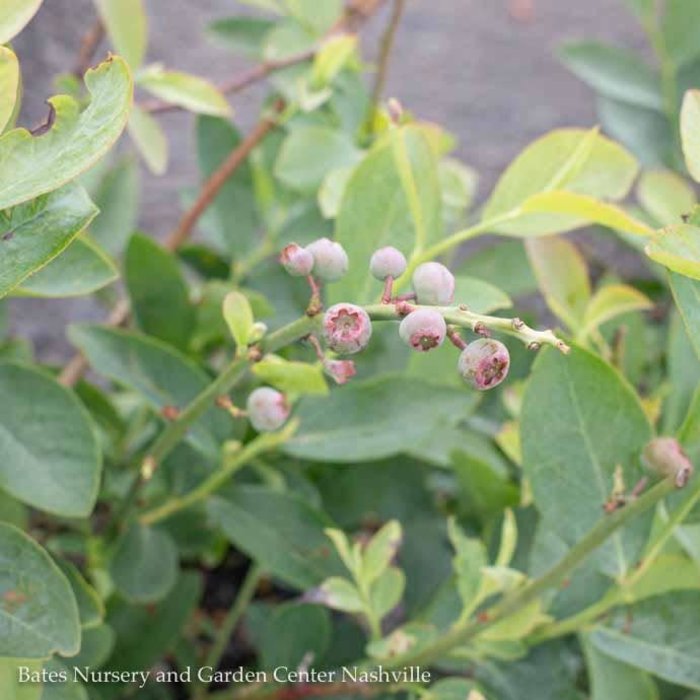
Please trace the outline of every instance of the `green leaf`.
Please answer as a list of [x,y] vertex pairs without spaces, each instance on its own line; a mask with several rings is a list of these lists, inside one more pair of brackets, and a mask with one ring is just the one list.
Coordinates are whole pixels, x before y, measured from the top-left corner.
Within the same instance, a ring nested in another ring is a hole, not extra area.
[[[522,204],[521,211],[527,214],[547,214],[570,217],[566,227],[567,231],[590,223],[596,223],[606,227],[643,236],[650,236],[654,234],[654,230],[643,222],[633,217],[620,207],[600,201],[590,196],[564,191],[551,191],[531,196]],[[533,231],[529,230],[531,236]]]
[[591,295],[590,283],[586,261],[573,243],[560,237],[542,237],[527,240],[525,246],[529,261],[537,279],[541,291],[550,310],[572,330],[581,323]]
[[[639,453],[651,437],[651,429],[638,397],[620,375],[598,357],[575,346],[567,357],[556,352],[544,352],[538,359],[527,387],[522,410],[521,429],[524,472],[531,482],[535,503],[543,518],[570,546],[579,540],[602,518],[602,506],[609,500],[613,487],[613,475],[618,465],[622,466],[626,488],[631,489],[645,473],[639,462]],[[634,563],[647,536],[651,515],[639,517],[625,529],[616,533],[597,555],[598,568],[612,576],[622,575]]]
[[593,646],[604,654],[636,668],[642,669],[674,684],[700,690],[700,666],[697,662],[697,649],[700,644],[700,591],[678,591],[648,599],[627,609],[619,609],[605,625],[591,632],[589,638]]
[[439,162],[439,175],[442,193],[442,199],[445,223],[445,228],[451,228],[461,219],[472,204],[477,194],[479,178],[475,170],[453,158],[445,158]]
[[560,55],[565,65],[581,80],[599,93],[613,99],[662,112],[664,106],[659,76],[632,51],[592,41],[569,42],[560,50]]
[[319,36],[323,35],[330,30],[333,25],[340,19],[343,9],[343,4],[342,0],[327,0],[320,4],[315,0],[283,0],[290,14],[302,25]]
[[291,362],[277,356],[269,355],[252,367],[252,372],[263,381],[275,387],[285,393],[305,395],[327,395],[329,391],[324,375],[321,363]]
[[696,59],[700,53],[700,31],[697,26],[700,19],[700,9],[694,0],[667,0],[664,4],[664,11],[662,21],[662,29],[664,44],[668,53],[670,60],[675,63],[676,67],[680,67]]
[[675,302],[679,310],[690,341],[699,360],[700,358],[700,282],[673,272],[669,272],[669,281]]
[[366,609],[360,593],[356,586],[348,580],[337,576],[326,579],[320,587],[318,598],[323,604],[335,610],[348,613],[361,613]]
[[653,304],[646,296],[636,289],[627,285],[619,284],[611,284],[603,287],[598,290],[588,304],[586,308],[582,326],[578,332],[578,338],[585,338],[591,332],[610,320],[620,315],[634,311],[639,311],[651,309]]
[[[237,257],[243,257],[257,246],[260,222],[253,185],[253,178],[250,163],[246,162],[226,182],[212,204],[213,218],[217,225],[218,239],[218,247],[228,254]],[[198,158],[202,178],[208,178],[241,142],[241,136],[229,121],[218,118],[203,116],[198,118],[196,127]]]
[[113,56],[85,74],[85,83],[91,95],[90,105],[81,113],[75,100],[66,96],[55,96],[48,101],[55,112],[55,118],[50,129],[40,137],[36,137],[26,130],[20,128],[9,131],[0,138],[0,161],[4,163],[0,175],[0,210],[10,207],[56,189],[86,171],[104,155],[116,141],[125,127],[132,97],[133,85],[128,67],[123,59]]
[[0,697],[7,698],[11,700],[40,700],[43,688],[42,683],[26,682],[19,682],[20,667],[26,668],[29,674],[40,673],[44,664],[44,660],[35,660],[4,658],[0,658]]
[[[550,132],[526,148],[513,162],[501,177],[483,212],[483,220],[505,215],[513,211],[534,195],[552,190],[563,190],[596,198],[619,200],[626,196],[637,174],[638,165],[632,155],[616,143],[593,132],[575,129],[563,129]],[[519,217],[514,222],[497,225],[495,231],[516,235],[542,235],[562,232],[581,225],[580,215],[562,214],[533,214]]]
[[115,643],[115,636],[114,632],[110,626],[106,624],[101,624],[92,628],[83,629],[81,649],[80,653],[76,656],[71,658],[71,664],[75,667],[81,667],[86,666],[96,669],[102,667],[114,649]]
[[163,599],[172,589],[176,582],[178,573],[178,556],[176,548],[171,538],[166,532],[134,523],[122,536],[118,542],[110,564],[110,572],[117,590],[128,600],[141,603],[152,603]]
[[12,50],[7,47],[0,46],[0,135],[10,122],[15,112],[16,104],[19,97],[20,81],[20,76],[19,63],[17,57]]
[[402,539],[402,529],[400,523],[396,520],[391,520],[383,526],[378,532],[374,534],[364,550],[362,560],[362,580],[367,584],[371,583],[381,575],[392,562],[400,546]]
[[125,281],[131,302],[131,306],[138,326],[146,333],[182,350],[186,350],[194,327],[195,319],[194,309],[190,302],[188,287],[175,257],[150,238],[141,234],[135,234],[130,240],[125,257]]
[[452,546],[455,552],[452,562],[457,581],[457,589],[462,602],[462,607],[466,615],[478,605],[478,598],[481,587],[482,575],[482,570],[488,563],[486,550],[483,544],[479,539],[467,537],[453,518],[448,521],[448,532]]
[[193,75],[177,71],[170,71],[158,66],[154,66],[143,72],[137,77],[137,84],[158,98],[192,112],[216,116],[230,116],[232,110],[226,99],[216,86],[207,80]]
[[354,171],[354,167],[350,166],[332,170],[325,176],[318,193],[318,205],[324,217],[328,219],[332,219],[336,218],[340,210],[341,203],[348,183]]
[[263,39],[275,25],[274,21],[262,18],[242,16],[240,17],[232,17],[215,21],[209,24],[206,29],[207,33],[216,43],[225,48],[240,52],[249,57],[259,59],[261,58]]
[[455,678],[444,678],[431,685],[428,691],[421,696],[426,700],[486,700],[484,696],[480,693],[473,682],[463,678],[453,677]]
[[355,170],[346,187],[336,224],[336,239],[346,248],[350,261],[349,273],[329,291],[332,301],[342,301],[351,298],[358,303],[365,303],[380,294],[380,286],[371,276],[366,274],[372,253],[378,248],[388,245],[396,247],[409,257],[415,247],[429,245],[441,239],[443,234],[441,193],[436,158],[424,130],[417,126],[408,126],[392,131],[376,144]]
[[82,629],[98,627],[104,617],[105,611],[103,602],[96,590],[89,585],[75,565],[64,559],[56,559],[55,562],[70,584],[77,603],[81,625]]
[[263,669],[273,669],[285,666],[289,668],[298,668],[305,658],[312,654],[316,664],[322,659],[332,639],[332,627],[328,611],[318,605],[290,602],[276,606],[270,617],[266,620],[256,645],[262,658],[261,665]]
[[619,700],[658,700],[659,695],[656,687],[649,675],[640,670],[616,660],[602,653],[584,637],[584,647],[589,681],[592,691],[591,700],[608,700],[612,698]]
[[672,271],[696,279],[700,279],[700,228],[689,224],[679,224],[662,229],[656,233],[652,239],[645,247],[646,254],[653,260],[663,265]]
[[7,656],[30,659],[45,658],[56,652],[70,657],[78,652],[80,645],[80,622],[75,598],[67,580],[47,553],[28,536],[13,526],[0,523],[0,567],[3,585],[3,605],[0,617],[0,657]]
[[35,369],[13,364],[0,364],[0,452],[3,456],[0,466],[0,488],[27,504],[54,514],[72,517],[85,517],[90,514],[96,501],[101,469],[101,457],[96,433],[88,414],[74,394],[57,383],[53,378]]
[[0,9],[0,44],[4,44],[8,42],[21,32],[34,16],[42,4],[42,0],[4,0]]
[[134,70],[140,67],[143,62],[148,42],[148,23],[142,0],[94,0],[95,4],[112,42],[117,52],[122,55]]
[[289,188],[304,193],[314,192],[320,187],[324,177],[331,170],[355,164],[360,158],[360,154],[351,137],[344,132],[321,125],[305,125],[292,128],[283,143],[274,166],[274,175]]
[[700,90],[688,90],[685,95],[682,105],[680,126],[683,152],[688,170],[695,181],[700,183]]
[[301,422],[299,430],[282,448],[287,454],[314,461],[327,461],[337,463],[348,463],[391,456],[406,451],[405,426],[411,425],[411,443],[418,443],[436,428],[444,424],[454,425],[471,412],[477,399],[475,393],[427,383],[421,380],[393,376],[352,383],[337,389],[327,398],[305,397],[300,402],[296,414]]
[[167,169],[169,157],[169,145],[164,131],[157,120],[147,112],[134,105],[131,111],[128,122],[128,128],[129,134],[148,168],[154,175],[163,175]]
[[138,214],[140,187],[140,173],[136,159],[132,155],[122,159],[106,172],[98,185],[91,194],[100,211],[98,216],[92,222],[90,228],[91,237],[104,249],[113,255],[121,254],[136,225]]
[[61,298],[86,295],[101,289],[115,281],[119,275],[117,268],[109,257],[88,239],[79,238],[54,260],[24,281],[20,288],[15,290],[15,295],[51,298]]
[[239,352],[243,352],[249,344],[255,321],[252,309],[247,297],[243,293],[236,291],[232,291],[227,294],[223,302],[223,315],[229,331],[235,342]]
[[402,570],[394,566],[390,566],[373,582],[370,591],[370,605],[374,614],[377,618],[381,619],[395,608],[400,602],[404,592],[405,586],[405,576]]
[[455,298],[460,303],[465,303],[471,311],[483,314],[512,307],[512,301],[506,293],[494,285],[480,279],[463,275],[457,275],[455,281]]
[[19,205],[4,214],[0,212],[0,228],[4,231],[0,237],[0,297],[4,296],[59,255],[88,224],[98,212],[82,187],[71,184],[31,202]]
[[44,682],[41,698],[41,700],[90,700],[85,685],[79,680],[73,680],[73,664],[69,667],[63,662],[54,658],[45,663],[45,671],[50,674],[65,674],[68,680],[55,682]]
[[[138,393],[158,413],[167,406],[184,408],[209,384],[210,378],[197,366],[174,349],[160,341],[132,332],[91,325],[76,325],[69,328],[68,337],[85,354],[93,368],[102,375]],[[192,427],[189,438],[196,447],[218,459],[221,442],[231,436],[231,420],[225,412],[211,408]]]
[[233,544],[259,563],[266,571],[294,588],[304,590],[320,583],[326,578],[339,570],[339,563],[335,555],[329,556],[330,547],[324,529],[333,525],[326,516],[295,495],[273,492],[266,488],[239,485],[224,497],[214,497],[208,502],[207,509],[211,522],[222,530],[225,535]]
[[651,215],[659,225],[677,224],[681,222],[683,216],[691,212],[696,203],[696,197],[692,188],[685,179],[672,171],[664,170],[651,170],[643,172],[637,187],[637,197],[640,203],[647,213]]
[[352,35],[338,35],[325,41],[315,56],[310,79],[313,89],[321,89],[328,86],[345,67],[355,54],[357,46],[357,37]]

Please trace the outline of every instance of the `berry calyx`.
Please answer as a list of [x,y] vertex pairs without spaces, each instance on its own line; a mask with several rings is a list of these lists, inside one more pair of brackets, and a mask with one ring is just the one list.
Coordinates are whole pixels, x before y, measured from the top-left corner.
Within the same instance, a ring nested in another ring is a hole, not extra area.
[[654,439],[645,446],[642,455],[643,463],[651,470],[664,477],[671,477],[678,488],[684,487],[692,475],[694,470],[692,463],[677,440],[671,437],[659,437]]
[[372,275],[377,279],[382,281],[390,277],[396,278],[402,275],[406,271],[407,263],[405,256],[398,249],[388,246],[379,249],[371,256],[369,268]]
[[312,271],[314,264],[314,258],[311,252],[295,243],[291,243],[282,250],[280,256],[280,262],[288,273],[293,276],[308,276]]
[[329,308],[324,315],[323,322],[324,337],[331,350],[343,355],[354,354],[362,350],[368,345],[372,332],[372,324],[367,312],[362,308],[356,305],[348,303],[339,303]]
[[479,338],[468,345],[461,353],[458,362],[458,370],[463,379],[476,389],[482,391],[491,389],[499,385],[507,376],[510,365],[510,355],[505,345],[499,341],[491,338]]
[[412,348],[420,352],[426,352],[439,346],[444,342],[447,330],[445,320],[439,312],[431,309],[418,309],[408,314],[400,323],[399,332],[401,339]]
[[327,238],[320,238],[307,246],[306,251],[312,255],[314,261],[313,268],[314,274],[321,279],[328,282],[338,281],[347,273],[349,264],[348,257],[342,245]]
[[325,359],[323,362],[323,366],[325,373],[331,377],[337,384],[341,385],[347,383],[356,373],[355,363],[351,360],[337,360]]
[[259,432],[273,432],[282,427],[289,417],[290,408],[285,396],[278,391],[269,387],[260,387],[251,392],[248,398],[246,408],[249,419],[253,427]]
[[416,268],[412,280],[417,299],[420,304],[441,305],[450,305],[454,299],[455,285],[455,279],[451,272],[442,264],[435,262],[428,262],[420,265]]

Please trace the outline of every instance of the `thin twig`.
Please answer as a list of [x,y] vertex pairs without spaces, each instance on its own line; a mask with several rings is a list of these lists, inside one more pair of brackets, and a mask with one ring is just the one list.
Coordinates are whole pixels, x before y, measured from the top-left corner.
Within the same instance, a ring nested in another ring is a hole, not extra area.
[[382,37],[380,45],[380,50],[376,75],[372,93],[372,99],[370,105],[370,118],[374,111],[377,107],[381,100],[388,74],[389,61],[394,44],[398,28],[405,8],[406,0],[394,0],[392,12],[389,22]]
[[88,31],[82,37],[74,71],[74,75],[81,79],[90,67],[94,55],[98,47],[105,35],[105,29],[102,21],[98,19]]

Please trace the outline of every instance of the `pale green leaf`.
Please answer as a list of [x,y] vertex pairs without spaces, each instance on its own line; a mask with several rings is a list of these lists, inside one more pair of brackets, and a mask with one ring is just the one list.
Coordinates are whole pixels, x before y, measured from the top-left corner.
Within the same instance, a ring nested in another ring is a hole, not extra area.
[[682,106],[680,126],[683,152],[688,170],[695,181],[700,183],[700,90],[689,90],[685,95]]
[[397,552],[402,540],[402,531],[401,524],[394,519],[383,525],[378,532],[374,534],[364,550],[362,560],[362,579],[365,584],[371,583],[381,575],[391,563]]
[[[629,191],[637,174],[638,166],[633,156],[618,144],[599,135],[596,130],[563,129],[550,132],[531,144],[514,160],[500,179],[483,212],[483,220],[502,216],[512,212],[533,195],[552,190],[564,190],[597,198],[616,200],[624,198]],[[541,235],[561,232],[582,225],[580,217],[565,213],[522,216],[511,222],[506,222],[495,227],[498,232],[519,235]]]
[[249,342],[255,321],[252,309],[249,300],[243,293],[236,291],[232,291],[225,296],[222,312],[230,333],[236,344],[239,352],[243,352]]
[[659,77],[636,53],[625,49],[592,41],[570,42],[562,48],[560,55],[564,63],[575,75],[598,93],[614,99],[642,107],[663,111],[663,99]]
[[452,562],[457,581],[457,587],[462,603],[464,617],[478,604],[482,577],[482,570],[488,563],[486,550],[483,544],[479,539],[467,537],[459,527],[454,519],[449,519],[448,524],[448,534],[455,553]]
[[351,582],[346,579],[339,577],[332,577],[323,582],[319,590],[319,600],[330,608],[349,613],[361,613],[364,609],[364,603],[358,590]]
[[82,187],[70,184],[58,190],[35,200],[16,206],[9,212],[0,214],[0,251],[0,297],[4,296],[59,255],[90,222],[98,212]]
[[583,339],[592,331],[608,321],[620,315],[634,311],[649,310],[654,304],[642,293],[631,286],[620,284],[611,284],[600,288],[593,296],[585,310],[582,327],[578,330],[578,336]]
[[341,17],[344,5],[343,0],[325,0],[321,3],[316,0],[282,0],[288,11],[303,27],[320,37],[330,30]]
[[529,261],[537,279],[541,291],[551,311],[571,329],[575,329],[582,319],[591,295],[590,283],[586,261],[573,243],[560,237],[541,237],[527,240],[525,246]]
[[405,576],[402,570],[394,566],[390,566],[384,570],[382,574],[374,580],[370,588],[370,605],[374,614],[377,618],[381,619],[390,612],[400,603],[405,587]]
[[101,457],[96,433],[88,413],[74,394],[60,385],[50,376],[38,370],[15,364],[0,364],[0,452],[3,456],[0,466],[0,487],[16,498],[39,509],[59,515],[74,517],[86,517],[91,513],[96,500],[101,470]]
[[256,17],[241,16],[239,17],[231,17],[215,21],[208,25],[206,30],[215,42],[225,48],[240,52],[252,58],[261,59],[264,38],[275,25],[274,21]]
[[138,76],[137,84],[158,98],[192,112],[214,116],[231,116],[231,107],[219,89],[206,79],[178,71],[165,70],[159,67],[152,67]]
[[134,105],[129,118],[128,125],[129,134],[150,171],[156,175],[163,175],[168,167],[169,151],[169,145],[165,133],[157,120],[148,113]]
[[0,174],[0,210],[10,207],[56,189],[76,177],[96,163],[114,144],[125,127],[131,103],[133,86],[128,66],[123,59],[113,56],[85,74],[85,83],[92,97],[89,105],[81,113],[75,100],[66,96],[55,96],[48,101],[55,112],[55,120],[49,130],[39,138],[22,128],[14,129],[0,137],[0,160],[3,164]]
[[333,219],[337,217],[347,185],[355,169],[347,166],[330,171],[325,177],[318,191],[318,201],[319,207],[324,217],[328,219]]
[[22,285],[13,292],[18,296],[29,296],[49,298],[61,298],[86,295],[94,292],[114,282],[119,276],[117,268],[109,257],[88,239],[78,238],[66,250],[46,266],[24,281]]
[[97,591],[88,583],[75,565],[68,560],[56,558],[55,562],[70,584],[77,602],[81,626],[83,630],[99,626],[105,616],[105,609],[103,601]]
[[501,530],[501,538],[495,566],[508,566],[512,559],[516,549],[518,536],[517,523],[512,509],[509,508],[504,511],[504,515]]
[[[530,480],[535,503],[543,518],[569,545],[573,545],[600,520],[603,505],[609,500],[614,484],[614,474],[618,465],[622,468],[625,485],[630,490],[644,474],[639,458],[641,450],[651,437],[651,429],[642,405],[632,389],[617,372],[598,357],[575,346],[569,355],[546,351],[538,358],[526,390],[521,417],[521,431],[524,473]],[[651,515],[647,513],[617,533],[596,553],[597,568],[610,575],[621,575],[635,562],[648,533]]]
[[31,678],[39,677],[45,660],[27,659],[19,659],[0,657],[0,697],[12,700],[41,700],[43,685],[39,682],[20,682],[20,667],[24,668]]
[[8,42],[21,32],[34,16],[41,5],[43,0],[4,0],[0,6],[0,45]]
[[178,554],[174,543],[168,534],[160,530],[140,525],[135,523],[123,534],[118,542],[110,564],[110,572],[115,585],[120,593],[129,600],[141,603],[153,603],[165,597],[175,585],[178,572]]
[[442,204],[437,164],[433,150],[424,130],[416,125],[393,130],[374,146],[355,170],[346,186],[336,224],[336,239],[346,248],[350,261],[349,273],[330,289],[331,301],[344,301],[351,298],[358,303],[365,303],[381,293],[380,285],[367,272],[370,258],[375,249],[391,244],[409,257],[418,244],[429,245],[443,238]]
[[311,364],[304,362],[288,361],[278,356],[268,355],[252,367],[252,372],[264,382],[277,388],[284,393],[304,395],[327,395],[329,390],[324,375],[322,365],[318,363]]
[[669,282],[676,305],[680,313],[687,333],[696,355],[700,360],[700,281],[685,276],[674,272],[669,272]]
[[646,224],[630,215],[621,207],[601,201],[590,196],[566,191],[552,191],[534,195],[524,202],[521,209],[525,214],[550,214],[571,217],[566,229],[575,228],[590,223],[596,223],[606,227],[629,233],[645,236],[650,236],[654,234],[654,230]]
[[142,0],[94,0],[95,4],[109,36],[117,52],[122,55],[134,71],[142,65],[147,48],[148,38],[148,22]]
[[19,97],[20,81],[20,76],[19,63],[16,56],[12,50],[7,47],[0,46],[0,135],[10,121],[15,111],[17,101]]
[[471,311],[483,314],[512,307],[513,303],[509,296],[495,285],[474,277],[458,274],[455,278],[455,302],[466,304]]
[[0,657],[39,659],[58,653],[69,656],[76,654],[80,646],[80,623],[77,604],[68,581],[47,553],[31,538],[13,526],[0,523],[0,568],[3,584],[3,604],[0,615]]
[[651,170],[643,173],[637,187],[637,197],[644,210],[653,217],[659,225],[679,224],[683,216],[691,212],[696,202],[696,197],[692,188],[684,178],[669,170]]
[[670,226],[657,232],[645,248],[646,254],[653,260],[665,266],[670,270],[694,279],[700,279],[700,228],[689,224],[681,224]]
[[329,85],[353,57],[357,47],[357,37],[353,35],[338,35],[327,40],[315,55],[311,73],[311,84],[314,89],[320,89]]

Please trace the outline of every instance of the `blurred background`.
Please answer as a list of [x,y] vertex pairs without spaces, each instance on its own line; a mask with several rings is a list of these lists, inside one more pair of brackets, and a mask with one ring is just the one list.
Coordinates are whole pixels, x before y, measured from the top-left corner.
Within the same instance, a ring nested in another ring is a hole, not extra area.
[[[485,198],[499,173],[525,145],[546,131],[559,126],[590,126],[596,122],[595,100],[590,90],[562,67],[555,56],[558,45],[567,40],[590,37],[637,50],[646,45],[641,31],[621,0],[408,0],[390,65],[387,92],[420,117],[440,123],[458,138],[457,155],[480,174],[479,199]],[[232,0],[150,0],[146,4],[151,21],[149,60],[216,80],[228,79],[251,64],[208,41],[204,28],[213,20],[247,10]],[[15,44],[23,67],[26,92],[21,124],[31,126],[46,119],[44,99],[54,93],[54,75],[73,68],[82,36],[96,21],[91,0],[46,0],[36,17]],[[194,116],[181,112],[159,116],[172,145],[169,172],[159,179],[143,171],[140,227],[148,233],[163,236],[180,218],[179,192],[198,181],[193,142]],[[13,309],[12,323],[19,332],[30,336],[43,359],[60,363],[71,351],[62,336],[66,320],[101,319],[103,312],[78,301],[24,301]],[[243,131],[256,120],[264,85],[234,97],[235,121]],[[385,6],[362,35],[365,54],[372,61],[390,8]],[[97,56],[102,58],[107,48],[103,42]]]

